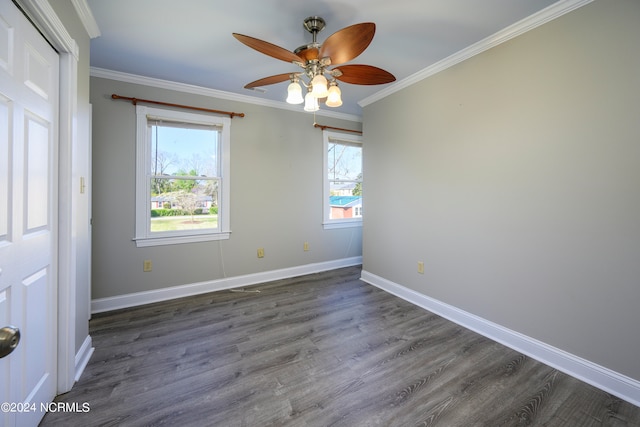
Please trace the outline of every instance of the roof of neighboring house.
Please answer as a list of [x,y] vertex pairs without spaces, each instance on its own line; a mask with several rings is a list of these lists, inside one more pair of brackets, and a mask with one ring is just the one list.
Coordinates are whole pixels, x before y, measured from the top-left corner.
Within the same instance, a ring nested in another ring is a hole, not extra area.
[[361,204],[361,196],[330,196],[330,206],[344,207],[342,208],[357,206]]
[[353,189],[357,186],[355,182],[346,182],[342,183],[338,182],[333,182],[332,185],[332,189],[338,190],[341,189]]

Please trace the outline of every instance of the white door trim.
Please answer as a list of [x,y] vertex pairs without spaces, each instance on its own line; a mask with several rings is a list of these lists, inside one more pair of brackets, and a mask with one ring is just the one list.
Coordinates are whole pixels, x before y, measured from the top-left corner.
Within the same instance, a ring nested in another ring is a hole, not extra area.
[[75,380],[75,324],[76,302],[75,257],[76,246],[72,236],[72,229],[74,225],[72,167],[72,149],[76,143],[77,95],[78,79],[77,75],[79,48],[60,20],[47,0],[15,0],[58,52],[60,57],[59,127],[59,142],[58,165],[59,176],[58,201],[58,351],[57,393],[63,393],[71,389]]

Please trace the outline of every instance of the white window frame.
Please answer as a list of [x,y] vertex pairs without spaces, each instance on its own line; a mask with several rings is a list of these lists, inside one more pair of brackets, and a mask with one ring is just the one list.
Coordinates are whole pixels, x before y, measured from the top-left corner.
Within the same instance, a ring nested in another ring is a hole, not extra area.
[[[137,122],[136,145],[136,195],[135,208],[136,212],[135,233],[134,239],[137,247],[143,247],[229,239],[231,231],[230,226],[230,137],[231,118],[226,117],[220,117],[176,110],[160,109],[146,106],[136,105]],[[161,233],[150,233],[150,226],[151,215],[150,210],[151,137],[148,117],[170,121],[215,126],[221,128],[220,135],[220,186],[218,218],[218,228],[215,232],[198,230],[186,230],[181,232]]]
[[323,229],[330,229],[356,227],[362,227],[362,216],[355,218],[346,218],[330,219],[331,207],[329,202],[330,190],[330,181],[327,173],[329,164],[328,153],[328,147],[330,143],[343,141],[352,144],[359,144],[362,148],[363,139],[361,135],[353,134],[349,134],[338,132],[323,130]]

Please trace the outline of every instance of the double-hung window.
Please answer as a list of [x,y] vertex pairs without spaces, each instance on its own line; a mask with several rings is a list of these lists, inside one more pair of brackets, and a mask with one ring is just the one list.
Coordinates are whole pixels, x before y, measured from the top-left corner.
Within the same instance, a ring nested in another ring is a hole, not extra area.
[[136,211],[135,240],[138,247],[227,239],[230,233],[229,212],[230,118],[218,117],[202,114],[137,106],[136,171]]
[[325,229],[358,226],[362,226],[362,184],[363,180],[362,167],[362,137],[358,135],[353,135],[328,131],[324,130],[323,134],[324,148],[324,178],[323,205],[324,209],[323,224]]

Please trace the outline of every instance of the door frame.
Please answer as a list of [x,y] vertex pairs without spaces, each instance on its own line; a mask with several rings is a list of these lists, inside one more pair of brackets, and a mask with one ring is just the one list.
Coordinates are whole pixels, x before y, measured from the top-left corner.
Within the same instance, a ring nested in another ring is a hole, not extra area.
[[77,142],[77,105],[79,48],[47,0],[14,0],[59,54],[59,146],[57,156],[58,186],[58,229],[57,266],[58,270],[57,285],[57,329],[58,333],[57,368],[57,393],[63,393],[71,389],[75,381],[75,371],[76,345],[75,341],[76,285],[75,263],[76,245],[72,237],[72,232],[75,225],[75,213],[73,209],[73,180],[72,157],[73,149]]

